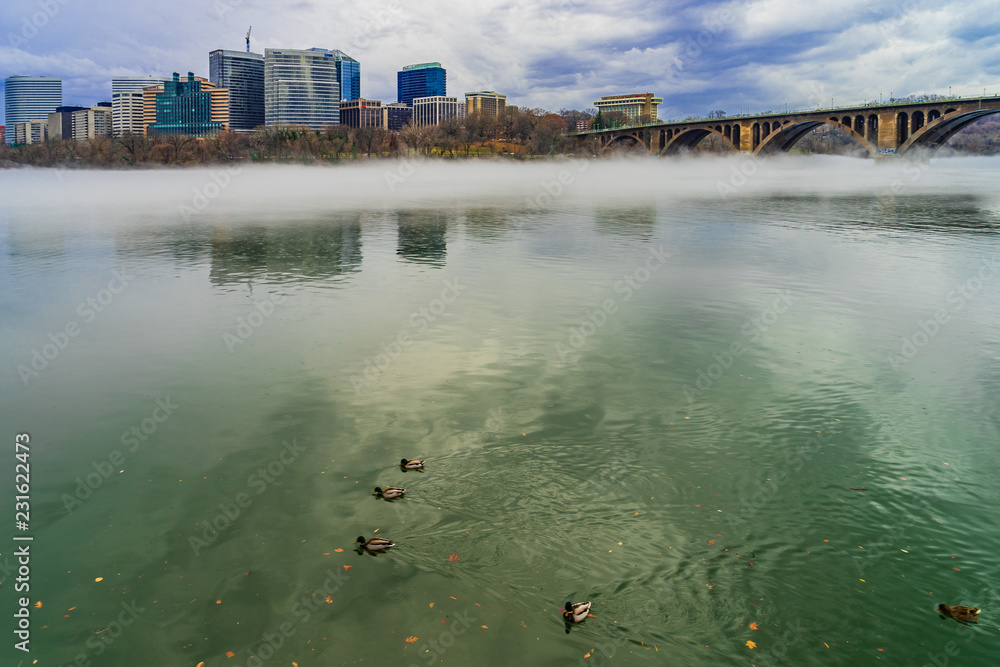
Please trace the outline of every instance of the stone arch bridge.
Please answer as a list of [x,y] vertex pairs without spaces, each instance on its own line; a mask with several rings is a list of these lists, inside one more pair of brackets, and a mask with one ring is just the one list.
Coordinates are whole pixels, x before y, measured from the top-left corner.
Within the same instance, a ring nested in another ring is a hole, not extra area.
[[843,131],[865,148],[871,157],[893,157],[920,149],[931,150],[938,148],[961,129],[986,116],[1000,112],[1000,96],[885,105],[849,107],[805,112],[775,113],[727,118],[657,123],[623,128],[577,132],[570,135],[582,138],[596,136],[600,139],[602,151],[618,144],[642,145],[653,155],[673,155],[694,147],[706,137],[716,136],[727,149],[733,152],[763,155],[787,152],[800,139],[813,130],[824,125],[831,125]]

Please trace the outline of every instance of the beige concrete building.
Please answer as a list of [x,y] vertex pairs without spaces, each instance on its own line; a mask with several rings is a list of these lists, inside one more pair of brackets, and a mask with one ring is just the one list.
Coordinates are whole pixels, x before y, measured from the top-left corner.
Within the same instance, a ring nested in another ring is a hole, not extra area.
[[112,121],[113,112],[110,106],[98,105],[88,109],[72,112],[72,139],[81,141],[102,136],[107,137],[112,136],[113,120]]
[[47,119],[38,119],[14,124],[14,143],[23,144],[44,143],[48,138],[48,120]]
[[456,118],[466,118],[467,105],[459,102],[457,98],[445,96],[430,96],[432,97],[414,98],[413,103],[413,114],[412,121],[414,125],[423,126],[436,125],[444,121]]
[[466,105],[466,110],[468,115],[475,113],[480,115],[497,117],[504,113],[506,106],[506,95],[497,93],[494,91],[480,91],[465,93]]
[[653,121],[657,120],[657,111],[658,105],[663,103],[663,99],[655,96],[651,93],[637,94],[606,96],[594,102],[594,106],[601,112],[620,111],[630,120],[638,122],[641,117],[647,116]]

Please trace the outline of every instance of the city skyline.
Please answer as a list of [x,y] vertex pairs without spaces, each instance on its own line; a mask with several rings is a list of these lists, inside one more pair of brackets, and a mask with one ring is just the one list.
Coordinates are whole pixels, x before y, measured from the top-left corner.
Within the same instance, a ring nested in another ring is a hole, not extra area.
[[263,6],[248,0],[218,0],[212,4],[182,0],[167,7],[151,3],[121,8],[15,0],[0,7],[5,43],[0,52],[0,80],[10,75],[53,76],[64,80],[64,103],[85,106],[109,100],[112,76],[169,76],[173,70],[208,76],[208,53],[215,49],[244,50],[247,26],[254,25],[250,49],[320,47],[343,50],[363,64],[361,92],[368,99],[394,100],[396,71],[410,63],[438,61],[448,70],[450,91],[503,90],[519,107],[588,108],[602,95],[651,91],[665,99],[659,114],[664,118],[706,113],[717,108],[732,113],[782,106],[805,107],[927,92],[973,95],[996,92],[1000,40],[989,27],[1000,18],[996,3],[904,2],[824,2],[806,6],[786,0],[759,0],[747,3],[657,3],[634,0],[613,3],[567,0],[557,2],[466,5],[444,0],[432,0],[415,9],[393,0],[345,14],[305,2]]

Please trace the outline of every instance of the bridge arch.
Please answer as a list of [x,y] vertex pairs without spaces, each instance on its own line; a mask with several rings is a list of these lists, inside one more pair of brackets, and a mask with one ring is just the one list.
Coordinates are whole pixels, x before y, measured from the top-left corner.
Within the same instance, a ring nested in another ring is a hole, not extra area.
[[[875,142],[870,141],[861,133],[855,131],[850,125],[842,123],[839,118],[832,118],[825,120],[819,119],[795,123],[790,123],[780,126],[776,122],[770,135],[762,139],[759,146],[755,146],[754,153],[762,155],[775,154],[789,151],[800,139],[813,130],[825,124],[832,126],[849,135],[868,151],[870,156],[874,156],[876,152]],[[877,136],[877,125],[874,135]]]
[[[740,134],[740,129],[738,124],[731,127],[727,125],[725,128],[721,126],[708,127],[683,128],[671,134],[668,133],[668,140],[666,145],[658,154],[662,156],[675,155],[684,150],[691,150],[704,139],[710,135],[718,136],[726,148],[733,152],[738,152],[738,145]],[[729,128],[729,135],[725,134]]]
[[627,144],[631,146],[641,145],[646,146],[644,133],[641,131],[637,132],[629,132],[617,133],[607,141],[601,149],[602,153],[607,151],[616,145],[623,145]]
[[912,133],[906,141],[900,144],[898,151],[899,155],[911,149],[919,148],[934,150],[946,143],[953,135],[975,122],[987,116],[1000,113],[1000,109],[978,109],[964,112],[948,109],[944,116],[936,116],[931,120],[934,111],[929,113],[927,123]]

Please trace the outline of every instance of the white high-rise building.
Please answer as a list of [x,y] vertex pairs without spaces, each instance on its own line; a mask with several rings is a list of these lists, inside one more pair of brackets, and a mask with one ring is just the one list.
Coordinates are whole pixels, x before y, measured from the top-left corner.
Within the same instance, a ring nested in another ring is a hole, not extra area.
[[122,136],[126,134],[145,134],[144,117],[144,94],[140,92],[125,92],[112,94],[112,127],[114,136]]
[[112,98],[116,93],[140,92],[145,88],[159,86],[170,80],[164,77],[159,77],[147,76],[145,77],[135,76],[129,77],[116,77],[112,78]]
[[466,118],[467,105],[464,101],[460,103],[456,97],[440,96],[433,96],[413,99],[413,112],[412,123],[418,126],[436,125],[443,121],[455,118]]
[[302,125],[318,130],[340,123],[339,105],[341,97],[336,64],[336,52],[319,49],[299,50],[281,49],[265,49],[264,60],[265,90],[265,122],[268,127]]
[[[62,106],[62,83],[60,78],[47,77],[21,76],[17,75],[8,77],[4,80],[5,114],[5,124],[10,130],[18,123],[39,120],[47,123],[48,114],[55,112],[57,107]],[[7,131],[6,136],[7,142],[13,142],[17,139],[14,131]]]

